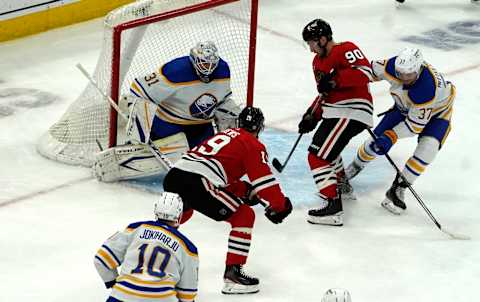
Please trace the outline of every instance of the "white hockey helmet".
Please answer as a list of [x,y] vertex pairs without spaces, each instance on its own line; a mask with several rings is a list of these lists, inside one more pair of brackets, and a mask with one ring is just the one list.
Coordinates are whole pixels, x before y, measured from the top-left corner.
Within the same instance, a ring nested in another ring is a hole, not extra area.
[[213,41],[198,42],[190,51],[190,59],[195,69],[200,76],[210,76],[217,67],[220,59],[217,48]]
[[154,213],[157,219],[167,221],[173,222],[177,224],[179,223],[182,215],[183,209],[183,202],[181,198],[178,194],[169,192],[163,192],[158,199],[154,202]]
[[321,302],[352,302],[350,294],[347,290],[338,288],[333,288],[328,290],[327,290],[322,299]]
[[411,48],[407,47],[402,49],[398,55],[395,60],[395,72],[397,77],[402,81],[411,82],[417,79],[420,74],[422,66],[424,62],[422,52],[417,48]]

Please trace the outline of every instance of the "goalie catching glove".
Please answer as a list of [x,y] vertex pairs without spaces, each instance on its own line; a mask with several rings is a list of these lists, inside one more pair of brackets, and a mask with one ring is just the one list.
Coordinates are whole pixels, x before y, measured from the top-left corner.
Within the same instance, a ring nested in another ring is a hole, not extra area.
[[275,224],[279,224],[280,223],[292,212],[293,208],[292,203],[291,203],[289,198],[285,196],[285,201],[284,210],[278,212],[274,210],[270,206],[265,209],[265,215],[267,219],[268,219]]

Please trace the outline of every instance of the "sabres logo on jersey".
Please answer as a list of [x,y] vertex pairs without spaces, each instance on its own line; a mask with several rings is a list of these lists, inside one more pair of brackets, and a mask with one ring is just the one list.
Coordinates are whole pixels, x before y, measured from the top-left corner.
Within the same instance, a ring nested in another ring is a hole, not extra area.
[[192,117],[199,118],[207,119],[211,118],[212,113],[215,108],[216,107],[218,102],[215,96],[211,94],[207,93],[203,94],[194,101],[190,106],[190,113]]

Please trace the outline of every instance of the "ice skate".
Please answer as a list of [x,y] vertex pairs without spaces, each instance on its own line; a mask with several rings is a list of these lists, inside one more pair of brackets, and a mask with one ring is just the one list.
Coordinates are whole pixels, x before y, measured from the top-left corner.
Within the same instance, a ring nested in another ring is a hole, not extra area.
[[259,279],[248,275],[243,271],[242,265],[239,264],[235,265],[227,265],[225,270],[224,277],[224,286],[222,290],[222,294],[248,294],[257,293],[259,290]]
[[340,197],[333,199],[328,199],[326,207],[316,209],[312,209],[308,211],[307,221],[312,224],[317,224],[337,226],[343,226],[343,214],[342,201]]
[[404,201],[404,197],[405,189],[409,186],[405,181],[401,180],[399,176],[397,175],[390,189],[386,192],[386,196],[380,205],[395,215],[399,215],[403,213],[406,209],[406,205]]

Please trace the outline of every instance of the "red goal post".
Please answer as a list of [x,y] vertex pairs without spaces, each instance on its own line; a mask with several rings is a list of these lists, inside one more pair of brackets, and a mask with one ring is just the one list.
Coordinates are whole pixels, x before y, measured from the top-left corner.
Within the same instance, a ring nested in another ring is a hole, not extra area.
[[[101,52],[93,76],[102,91],[111,96],[114,101],[122,107],[122,97],[129,94],[129,85],[135,77],[147,75],[161,68],[162,64],[176,57],[188,55],[190,48],[200,41],[210,40],[215,42],[223,59],[228,62],[231,70],[231,79],[233,98],[242,103],[253,105],[256,36],[258,11],[258,0],[143,0],[125,6],[113,11],[106,16],[104,23],[104,39]],[[92,166],[95,153],[99,151],[99,147],[115,146],[123,133],[122,125],[116,112],[94,87],[89,84],[58,121],[40,139],[37,149],[44,156],[64,163],[88,166]]]

